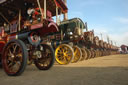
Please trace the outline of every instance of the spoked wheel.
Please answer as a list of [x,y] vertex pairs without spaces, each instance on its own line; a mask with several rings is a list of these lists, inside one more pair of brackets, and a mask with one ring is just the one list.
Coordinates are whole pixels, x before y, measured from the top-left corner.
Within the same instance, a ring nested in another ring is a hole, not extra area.
[[72,60],[74,57],[74,55],[72,47],[66,44],[63,44],[59,45],[56,49],[55,53],[55,57],[57,62],[62,65],[67,64],[69,64]]
[[87,53],[85,49],[83,48],[81,48],[82,54],[82,56],[81,61],[85,60],[87,57]]
[[12,76],[17,76],[21,74],[23,71],[24,73],[25,68],[27,64],[27,62],[28,52],[26,47],[24,43],[20,40],[11,40],[11,41],[7,43],[4,49],[2,56],[2,64],[5,71],[7,75]]
[[87,53],[87,58],[85,59],[90,59],[91,58],[91,54],[90,50],[86,49],[85,49]]
[[55,59],[54,51],[52,47],[46,44],[41,44],[39,48],[41,49],[35,53],[37,53],[37,58],[34,62],[36,67],[40,70],[47,70],[51,68],[53,66]]
[[82,57],[82,53],[81,49],[77,46],[73,46],[74,52],[74,60],[73,58],[72,63],[75,63],[79,61]]

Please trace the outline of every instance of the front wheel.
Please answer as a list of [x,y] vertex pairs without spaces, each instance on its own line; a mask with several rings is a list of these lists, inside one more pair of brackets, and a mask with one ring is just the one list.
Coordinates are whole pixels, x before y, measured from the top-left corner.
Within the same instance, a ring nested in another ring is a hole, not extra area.
[[82,52],[80,48],[77,46],[73,46],[74,54],[74,60],[73,58],[72,63],[75,63],[79,61],[80,59],[81,61],[82,56]]
[[70,63],[74,57],[74,55],[73,50],[71,46],[67,44],[62,44],[60,45],[56,48],[55,55],[57,63],[62,64],[60,65],[65,65]]
[[46,44],[41,44],[39,48],[40,48],[39,52],[41,52],[41,56],[37,58],[34,62],[36,67],[40,70],[47,70],[51,68],[53,66],[55,59],[54,51],[52,47]]
[[85,49],[83,48],[81,48],[82,56],[81,61],[85,60],[87,57],[87,53]]
[[27,64],[27,62],[28,52],[26,47],[24,43],[20,40],[12,40],[8,42],[4,48],[4,50],[2,56],[2,65],[4,69],[4,71],[5,71],[7,75],[12,76],[17,76],[24,72],[25,68]]
[[91,58],[91,53],[89,49],[85,48],[86,52],[87,52],[87,56],[86,60]]

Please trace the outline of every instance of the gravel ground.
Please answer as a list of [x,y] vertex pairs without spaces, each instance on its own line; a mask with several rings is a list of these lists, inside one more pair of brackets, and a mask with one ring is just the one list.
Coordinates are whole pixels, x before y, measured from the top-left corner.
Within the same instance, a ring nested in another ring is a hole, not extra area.
[[4,69],[0,69],[0,85],[128,85],[128,55],[111,55],[113,56],[108,56],[96,58],[84,61],[83,61],[76,63],[72,63],[68,65],[61,65],[55,64],[53,68],[47,71],[40,71],[34,66],[27,66],[27,67],[24,73],[20,76],[14,77],[10,77],[5,74],[3,70]]

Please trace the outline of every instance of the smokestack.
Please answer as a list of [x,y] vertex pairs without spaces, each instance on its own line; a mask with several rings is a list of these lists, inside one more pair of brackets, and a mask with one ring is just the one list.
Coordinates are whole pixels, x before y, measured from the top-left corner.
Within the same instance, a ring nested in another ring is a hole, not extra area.
[[111,39],[111,45],[113,45],[113,41]]
[[115,47],[117,45],[115,41]]
[[94,29],[92,31],[94,34]]
[[103,40],[103,36],[101,32],[101,40]]
[[85,22],[85,28],[88,33],[88,29],[87,22]]
[[107,34],[107,40],[109,44],[110,42],[110,40],[108,35]]
[[[67,20],[68,18],[68,13],[65,13],[64,16],[64,20]],[[67,0],[63,0],[66,6],[67,6]]]

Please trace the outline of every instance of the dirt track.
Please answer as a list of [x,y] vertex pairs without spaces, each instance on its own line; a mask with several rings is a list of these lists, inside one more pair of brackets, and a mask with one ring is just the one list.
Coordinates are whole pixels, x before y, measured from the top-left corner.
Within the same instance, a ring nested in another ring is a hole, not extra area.
[[101,57],[80,62],[64,66],[62,65],[54,65],[54,67],[48,71],[39,71],[36,67],[32,66],[28,66],[24,73],[20,76],[16,77],[9,77],[4,73],[3,69],[0,69],[0,85],[128,85],[128,55],[112,55],[114,56],[109,56]]

